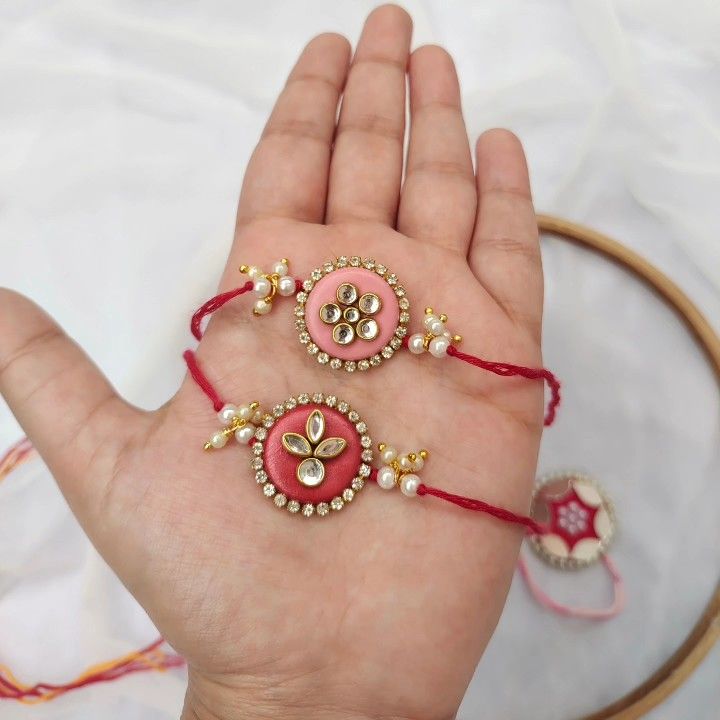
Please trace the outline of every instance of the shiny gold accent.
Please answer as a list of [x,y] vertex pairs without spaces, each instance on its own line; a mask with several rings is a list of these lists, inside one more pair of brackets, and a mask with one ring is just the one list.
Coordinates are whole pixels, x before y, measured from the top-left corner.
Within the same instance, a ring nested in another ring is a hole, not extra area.
[[[336,297],[339,302],[343,305],[352,305],[357,301],[359,292],[356,286],[353,283],[345,282],[339,285],[336,291]],[[352,297],[349,301],[342,298],[341,292],[343,289],[347,289],[351,290]]]
[[306,436],[310,443],[314,446],[322,439],[325,431],[325,419],[323,414],[320,410],[314,409],[309,415],[306,422]]
[[309,441],[300,434],[292,432],[283,433],[282,439],[282,443],[285,449],[291,454],[298,457],[305,458],[312,456],[312,448]]
[[[412,468],[406,469],[402,468],[400,464],[400,459],[402,455],[398,454],[395,459],[386,464],[393,469],[395,476],[395,485],[400,486],[403,477],[409,474],[414,474],[418,472]],[[425,449],[418,450],[420,451],[407,453],[407,458],[413,463],[420,457],[424,462],[429,456],[429,452]],[[379,451],[383,452],[387,446],[387,444],[381,441],[377,446]]]
[[[314,457],[309,457],[298,463],[296,470],[296,479],[303,485],[307,487],[318,487],[324,481],[325,475],[325,469],[322,461]],[[306,476],[301,473],[302,468],[308,464],[312,464],[320,469],[319,479],[315,482],[311,483],[307,482]]]
[[[337,323],[333,329],[332,335],[335,342],[340,345],[347,345],[354,341],[356,335],[354,330],[350,324],[344,322],[342,323]],[[343,340],[339,339],[342,332],[346,332],[349,330],[351,334],[348,339]]]
[[[253,400],[249,406],[252,412],[250,421],[243,420],[236,416],[233,419],[230,424],[221,430],[219,431],[226,437],[233,435],[237,430],[251,422],[254,413],[260,406],[259,402]],[[209,441],[204,444],[203,448],[206,452],[215,449]]]
[[[377,314],[382,309],[382,300],[376,293],[368,292],[360,296],[357,301],[357,306],[364,315],[369,316]],[[369,309],[366,307],[369,303],[373,306]]]
[[[430,343],[435,336],[428,331],[425,331],[423,339],[423,347],[428,352]],[[454,334],[450,339],[452,344],[456,345],[461,343],[463,339],[462,335]],[[433,308],[429,306],[425,308],[425,315],[431,315],[435,314]],[[441,322],[446,323],[449,317],[443,313],[438,316]]]
[[[322,322],[326,324],[334,324],[339,321],[343,314],[341,309],[337,303],[331,302],[322,305],[319,311],[319,315]],[[330,309],[337,310],[337,317],[334,319],[327,319],[326,316]]]
[[[317,487],[324,481],[325,471],[323,460],[328,460],[338,456],[348,447],[345,438],[335,437],[323,439],[326,426],[325,417],[320,410],[314,409],[307,418],[305,427],[306,437],[294,432],[283,433],[282,442],[284,449],[295,457],[303,458],[296,468],[296,478],[302,484],[308,487]],[[320,469],[317,482],[307,483],[307,475],[303,474],[303,469],[311,466]]]
[[376,320],[371,317],[364,317],[356,324],[356,335],[362,340],[370,341],[376,338],[379,333],[379,326]]
[[[343,438],[335,437],[331,437],[320,441],[315,448],[313,453],[314,457],[322,459],[331,459],[341,454],[344,450],[347,443]],[[329,451],[327,448],[333,446],[330,444],[335,444],[337,447]]]
[[[277,294],[279,281],[282,276],[276,273],[262,273],[260,276],[270,281],[271,286],[270,293],[263,298],[259,297],[270,305]],[[239,268],[240,274],[247,274],[249,271],[251,266],[244,264],[240,264]],[[286,257],[280,260],[287,266],[289,272],[289,261]],[[257,316],[259,314],[253,307],[253,314]]]

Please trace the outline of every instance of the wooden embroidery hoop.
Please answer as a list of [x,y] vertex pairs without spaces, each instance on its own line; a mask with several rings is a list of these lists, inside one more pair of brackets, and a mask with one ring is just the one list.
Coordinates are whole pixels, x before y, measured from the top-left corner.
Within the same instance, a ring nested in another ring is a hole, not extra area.
[[[720,339],[703,315],[683,291],[663,273],[642,257],[615,240],[594,230],[555,216],[537,215],[539,232],[557,236],[596,251],[631,271],[661,296],[676,312],[699,342],[709,360],[720,384]],[[685,682],[720,637],[720,582],[701,615],[683,642],[664,664],[642,683],[624,696],[603,708],[585,716],[580,720],[634,720],[643,716],[660,703]]]

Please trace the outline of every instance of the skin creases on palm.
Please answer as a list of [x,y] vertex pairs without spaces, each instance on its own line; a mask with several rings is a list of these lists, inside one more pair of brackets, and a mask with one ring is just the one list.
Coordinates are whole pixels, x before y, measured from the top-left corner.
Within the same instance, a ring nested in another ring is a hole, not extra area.
[[[320,521],[277,511],[260,493],[249,468],[249,448],[232,443],[217,452],[203,453],[203,444],[218,423],[210,402],[189,378],[157,412],[142,412],[126,404],[86,356],[31,300],[0,288],[0,392],[42,456],[90,539],[167,639],[189,662],[189,686],[183,718],[452,718],[500,615],[521,540],[521,530],[434,500],[368,487],[342,512]],[[459,83],[450,55],[434,45],[410,51],[412,23],[400,7],[383,6],[370,13],[351,61],[349,43],[339,35],[323,34],[306,45],[277,102],[247,170],[239,202],[237,232],[219,288],[226,291],[246,281],[237,270],[244,263],[266,267],[286,256],[293,276],[303,278],[322,261],[353,254],[376,259],[397,274],[411,303],[410,333],[419,331],[425,305],[449,315],[448,328],[464,337],[462,348],[484,358],[533,366],[541,365],[542,276],[536,223],[522,145],[509,131],[490,130],[479,137],[473,162],[460,107]],[[454,360],[401,352],[375,369],[353,374],[318,365],[299,344],[293,321],[294,298],[278,297],[270,314],[255,318],[246,295],[216,312],[197,351],[203,370],[225,401],[270,406],[302,392],[332,393],[359,409],[375,442],[384,441],[403,451],[424,446],[431,453],[420,474],[423,482],[522,512],[528,509],[542,427],[543,387],[539,381],[498,377]],[[404,157],[406,81],[409,87],[410,140]],[[47,423],[47,407],[55,408],[63,423]]]
[[[146,559],[132,588],[173,645],[207,675],[237,672],[252,676],[256,668],[269,676],[302,673],[324,657],[329,643],[336,652],[359,653],[383,666],[388,634],[404,630],[394,670],[416,665],[426,643],[469,655],[489,636],[502,604],[520,537],[518,530],[423,500],[367,488],[345,512],[324,522],[302,521],[274,511],[259,494],[248,467],[249,449],[233,444],[210,456],[200,453],[203,440],[216,422],[210,403],[188,379],[151,434],[157,444],[142,450],[141,466],[156,468],[144,488],[135,482],[141,501],[126,508],[134,518],[132,535],[142,548],[161,541],[164,552]],[[542,388],[527,381],[488,377],[453,360],[401,352],[387,363],[360,376],[319,367],[303,350],[293,326],[294,299],[277,298],[269,316],[253,317],[249,300],[241,298],[216,315],[199,347],[199,360],[224,399],[238,403],[257,399],[266,407],[300,392],[331,391],[362,411],[374,440],[401,446],[426,445],[431,455],[421,474],[425,482],[526,510],[541,425]],[[408,290],[414,324],[426,303],[444,309],[470,349],[482,350],[486,335],[494,339],[493,355],[538,362],[539,349],[518,333],[477,284],[463,259],[424,247],[387,229],[351,226],[331,234],[327,228],[281,226],[276,247],[243,243],[243,260],[267,266],[277,255],[291,258],[291,270],[307,272],[321,261],[358,247],[396,272]],[[232,258],[221,289],[238,284],[239,259]],[[338,666],[329,654],[327,671],[339,680]],[[468,677],[446,677],[449,686],[461,685]],[[344,670],[352,676],[354,662]]]

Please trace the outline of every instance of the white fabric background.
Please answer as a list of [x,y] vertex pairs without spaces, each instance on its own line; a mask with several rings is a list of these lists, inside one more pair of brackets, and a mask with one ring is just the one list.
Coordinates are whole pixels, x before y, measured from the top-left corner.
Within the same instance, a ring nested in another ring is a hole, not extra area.
[[[183,372],[180,351],[190,342],[186,319],[199,300],[211,295],[232,235],[236,197],[244,166],[283,77],[303,44],[314,33],[332,28],[356,38],[370,1],[319,0],[314,3],[162,0],[2,0],[0,18],[0,283],[23,291],[47,307],[86,348],[130,401],[152,408],[170,396]],[[705,361],[671,312],[618,268],[555,240],[544,246],[548,282],[547,363],[564,378],[566,399],[560,421],[544,440],[541,470],[580,466],[601,478],[617,502],[622,529],[612,553],[627,578],[630,605],[621,619],[600,625],[557,619],[532,604],[519,581],[513,586],[506,612],[460,712],[461,719],[552,720],[575,717],[619,696],[647,676],[679,644],[709,596],[718,577],[720,530],[714,516],[720,506],[720,401]],[[406,3],[416,21],[416,42],[441,42],[457,57],[470,135],[497,124],[512,127],[526,142],[538,207],[592,224],[639,250],[674,278],[718,326],[720,319],[720,214],[717,198],[720,175],[720,5],[707,1],[638,0],[540,3],[522,0],[449,2],[422,0]],[[0,485],[0,659],[28,680],[67,681],[89,664],[129,651],[154,638],[152,626],[87,543],[40,462],[31,464]],[[32,711],[9,703],[0,705],[2,719],[177,718],[185,685],[181,676],[152,674],[86,690]],[[716,720],[720,695],[720,648],[716,648],[690,682],[651,715],[653,720]],[[567,577],[533,564],[546,586],[561,598],[606,602],[607,582],[598,569]],[[5,447],[19,435],[14,421],[5,407],[0,408],[0,440]],[[48,408],[48,422],[62,422],[58,408]]]

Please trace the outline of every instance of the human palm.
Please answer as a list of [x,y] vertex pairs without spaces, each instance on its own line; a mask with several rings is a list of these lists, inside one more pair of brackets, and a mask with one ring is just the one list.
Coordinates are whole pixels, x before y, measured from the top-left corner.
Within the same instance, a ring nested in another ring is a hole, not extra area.
[[[201,446],[218,424],[209,402],[189,378],[166,406],[147,414],[125,404],[79,350],[35,305],[8,290],[0,293],[0,390],[48,464],[89,537],[191,668],[186,717],[452,717],[500,614],[521,539],[519,530],[434,501],[368,488],[340,515],[318,522],[276,511],[259,492],[248,468],[249,452],[239,445],[204,454]],[[351,66],[345,39],[322,34],[306,47],[279,99],[248,168],[239,204],[237,232],[221,285],[223,291],[244,282],[236,269],[243,262],[267,267],[280,256],[290,258],[292,273],[301,278],[321,262],[344,254],[375,258],[398,274],[413,304],[412,332],[426,304],[448,314],[450,329],[463,335],[468,351],[493,359],[539,366],[542,281],[535,221],[522,147],[508,131],[489,131],[479,139],[475,174],[460,109],[457,79],[450,57],[438,47],[421,48],[408,57],[411,21],[401,9],[387,5],[370,14]],[[277,297],[271,314],[254,318],[242,297],[215,314],[197,352],[204,370],[225,400],[238,403],[259,400],[265,408],[302,392],[331,392],[360,410],[373,436],[406,450],[427,446],[431,454],[422,472],[422,481],[523,511],[527,509],[542,426],[542,388],[537,382],[491,376],[452,360],[404,353],[362,374],[333,371],[310,360],[296,340],[292,300]],[[411,127],[404,183],[402,179],[406,65],[410,81]],[[59,408],[65,420],[61,427],[47,422],[47,405]],[[336,128],[336,106],[342,94],[342,108]]]

